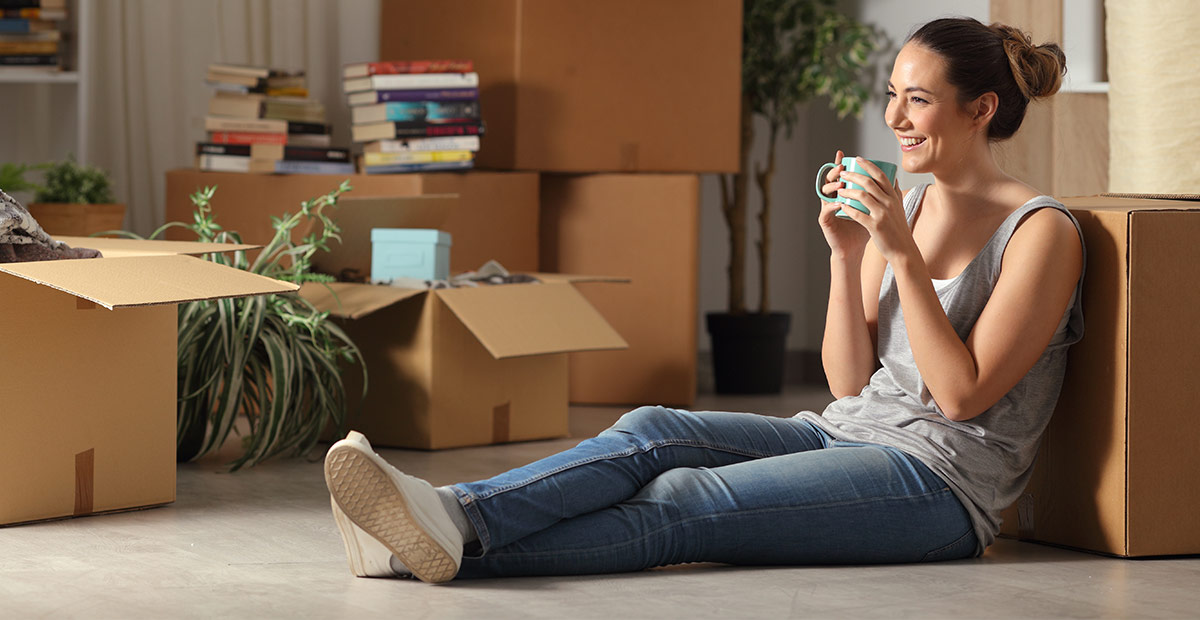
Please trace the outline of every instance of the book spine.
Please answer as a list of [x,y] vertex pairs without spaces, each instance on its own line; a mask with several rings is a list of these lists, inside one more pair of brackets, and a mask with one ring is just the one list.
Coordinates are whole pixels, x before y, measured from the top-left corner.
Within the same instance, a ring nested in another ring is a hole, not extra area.
[[346,163],[350,163],[350,154],[348,149],[332,148],[324,148],[297,146],[285,146],[283,158],[290,161],[310,161],[325,162]]
[[439,102],[433,101],[424,102],[391,102],[385,104],[385,121],[414,121],[423,119],[429,122],[446,119],[476,119],[480,117],[478,101]]
[[248,119],[206,116],[205,121],[205,131],[211,131],[273,133],[286,133],[290,127],[288,122],[271,119]]
[[416,137],[482,135],[484,134],[484,127],[482,123],[463,124],[455,123],[438,124],[424,123],[409,124],[405,123],[394,123],[394,138]]
[[251,157],[251,145],[247,144],[198,143],[196,144],[196,155],[223,155]]
[[478,99],[479,94],[477,88],[465,88],[461,89],[424,89],[402,90],[374,90],[376,103],[407,101],[458,101]]
[[465,160],[463,161],[388,164],[375,166],[364,166],[364,173],[369,174],[382,174],[416,172],[426,172],[473,169],[474,160]]
[[32,32],[29,20],[24,18],[0,18],[0,34],[24,34]]
[[244,132],[228,131],[215,131],[210,133],[210,143],[238,145],[263,144],[285,144],[287,139],[286,134],[279,133]]
[[434,89],[459,88],[478,88],[478,73],[428,73],[426,74],[403,74],[375,75],[367,77],[344,80],[344,90],[349,93],[373,90]]
[[46,40],[42,41],[34,40],[28,41],[0,41],[0,54],[7,54],[11,55],[24,54],[42,55],[57,54],[59,42],[54,40]]
[[330,133],[330,126],[324,123],[296,121],[287,121],[287,132],[290,134],[326,134]]
[[480,147],[480,140],[478,136],[451,136],[447,137],[415,138],[404,140],[389,139],[372,142],[364,146],[364,152],[391,153],[398,153],[428,151],[478,151]]
[[418,151],[394,153],[364,153],[363,159],[364,165],[371,166],[405,163],[447,162],[472,160],[475,152],[465,151]]
[[355,174],[354,164],[350,163],[320,161],[286,160],[276,161],[275,172],[289,174]]
[[473,60],[426,60],[424,61],[383,61],[366,63],[366,75],[408,74],[431,73],[468,73],[474,70]]
[[0,66],[42,66],[49,67],[58,65],[58,55],[38,55],[20,54],[14,55],[4,54],[0,54]]
[[250,157],[224,155],[206,154],[196,155],[196,167],[202,170],[211,171],[234,172],[248,172],[250,167]]

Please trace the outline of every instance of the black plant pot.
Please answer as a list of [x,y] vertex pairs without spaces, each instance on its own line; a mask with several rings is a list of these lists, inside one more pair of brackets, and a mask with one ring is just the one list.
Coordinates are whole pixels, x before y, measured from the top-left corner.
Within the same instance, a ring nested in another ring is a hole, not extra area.
[[[190,461],[198,455],[203,445],[207,428],[207,415],[203,415],[198,419],[193,421],[184,431],[182,437],[178,438],[177,445],[177,462],[181,463]],[[182,423],[182,421],[177,421],[177,423]]]
[[790,325],[790,314],[776,312],[767,314],[753,313],[738,315],[726,313],[710,313],[706,314],[707,326],[711,339],[716,392],[723,394],[769,394],[781,392],[783,381],[786,340]]

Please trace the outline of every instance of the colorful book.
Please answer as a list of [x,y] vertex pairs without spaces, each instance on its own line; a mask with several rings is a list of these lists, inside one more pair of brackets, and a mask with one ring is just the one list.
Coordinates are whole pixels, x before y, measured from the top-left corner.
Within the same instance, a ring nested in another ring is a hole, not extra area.
[[459,89],[416,89],[394,90],[370,90],[348,94],[347,100],[351,106],[400,101],[465,101],[478,99],[479,93],[478,88],[463,88]]
[[264,144],[272,144],[283,145],[288,141],[288,135],[284,133],[273,133],[230,131],[214,131],[209,133],[209,143],[239,145]]
[[440,171],[463,170],[473,168],[473,160],[458,161],[413,163],[401,163],[372,166],[364,166],[363,172],[367,174],[384,174]]
[[410,137],[455,136],[466,135],[484,135],[484,124],[480,121],[433,123],[423,122],[387,122],[352,125],[351,129],[353,142],[368,142],[376,140],[396,139]]
[[471,151],[413,151],[397,153],[364,153],[362,157],[363,164],[367,166],[373,166],[403,163],[417,163],[463,161],[473,160],[475,153]]
[[352,124],[392,121],[416,121],[425,120],[430,122],[449,119],[480,119],[480,109],[478,101],[457,101],[451,102],[424,101],[420,102],[391,102],[351,107]]
[[385,61],[345,64],[343,71],[343,78],[354,78],[380,74],[408,74],[431,73],[465,73],[474,71],[473,60],[417,60],[413,61]]
[[59,41],[55,40],[50,40],[6,41],[0,40],[0,55],[19,55],[23,54],[32,55],[48,55],[57,54],[59,47]]
[[54,22],[49,20],[20,18],[0,18],[0,34],[26,34],[39,32],[56,31],[58,25]]
[[344,80],[344,90],[348,93],[373,90],[434,89],[459,88],[477,88],[479,83],[477,72],[464,73],[393,74],[379,75]]
[[312,161],[290,160],[285,159],[275,162],[274,172],[284,174],[324,174],[351,175],[356,173],[354,164],[347,162]]
[[446,136],[444,137],[429,137],[402,139],[391,139],[369,142],[363,145],[363,153],[396,153],[420,151],[478,151],[480,147],[480,136]]
[[14,8],[6,7],[0,10],[0,17],[8,18],[51,20],[62,20],[66,19],[67,15],[65,7],[61,8],[38,7],[35,2],[33,6],[22,8]]

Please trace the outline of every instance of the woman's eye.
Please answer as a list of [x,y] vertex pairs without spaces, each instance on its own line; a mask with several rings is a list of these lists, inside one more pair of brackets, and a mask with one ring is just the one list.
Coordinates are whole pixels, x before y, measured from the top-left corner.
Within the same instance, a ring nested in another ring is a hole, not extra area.
[[913,103],[924,104],[928,103],[928,101],[919,97],[912,97],[911,100]]
[[885,95],[889,98],[894,98],[896,97],[896,93],[890,89],[885,91]]

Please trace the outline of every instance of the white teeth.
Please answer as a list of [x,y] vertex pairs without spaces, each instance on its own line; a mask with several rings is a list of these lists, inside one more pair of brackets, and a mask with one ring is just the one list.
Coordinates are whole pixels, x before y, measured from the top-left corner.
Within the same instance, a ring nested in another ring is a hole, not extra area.
[[902,145],[907,146],[913,146],[923,142],[925,138],[915,138],[901,137],[899,139]]

